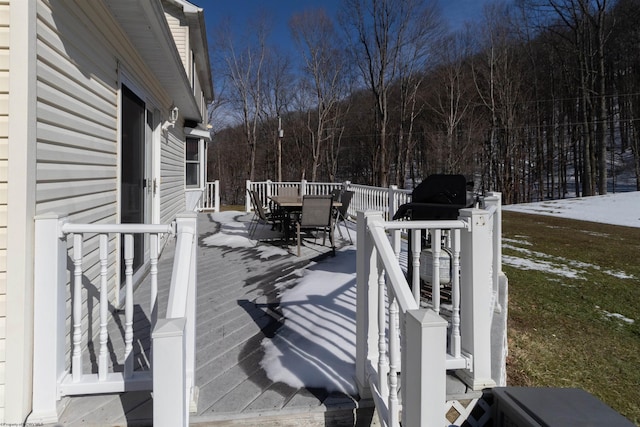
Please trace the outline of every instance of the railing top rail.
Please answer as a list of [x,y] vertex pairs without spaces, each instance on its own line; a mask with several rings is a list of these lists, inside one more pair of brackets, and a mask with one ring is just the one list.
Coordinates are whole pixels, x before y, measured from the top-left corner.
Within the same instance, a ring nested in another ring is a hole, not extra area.
[[394,253],[385,230],[385,222],[379,213],[368,218],[369,232],[378,251],[378,255],[384,266],[399,307],[404,313],[408,310],[414,310],[419,308],[410,290],[409,286],[397,260]]
[[176,245],[174,267],[172,273],[170,290],[166,318],[180,318],[186,316],[189,278],[191,273],[190,269],[193,254],[191,249],[195,236],[195,230],[191,227],[182,227],[182,231],[179,235]]
[[66,234],[75,233],[123,233],[127,234],[144,233],[162,233],[175,234],[174,224],[82,224],[66,223],[62,225],[62,232]]
[[485,209],[488,213],[490,217],[493,217],[498,210],[498,206],[494,205],[490,205],[492,206],[489,206]]
[[399,221],[388,221],[384,223],[384,227],[389,230],[400,229],[468,229],[469,225],[467,221],[461,220],[423,220]]

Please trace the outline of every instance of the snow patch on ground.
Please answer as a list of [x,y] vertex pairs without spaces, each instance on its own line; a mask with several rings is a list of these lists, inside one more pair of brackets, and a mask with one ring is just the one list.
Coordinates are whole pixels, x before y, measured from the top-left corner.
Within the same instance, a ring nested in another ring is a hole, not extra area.
[[627,193],[611,193],[606,195],[577,198],[572,198],[534,203],[527,203],[502,206],[503,210],[561,217],[631,227],[640,227],[640,192],[629,192]]
[[630,325],[635,323],[635,320],[627,317],[619,313],[615,313],[609,312],[600,308],[599,306],[596,306],[596,309],[600,310],[606,318],[617,320]]

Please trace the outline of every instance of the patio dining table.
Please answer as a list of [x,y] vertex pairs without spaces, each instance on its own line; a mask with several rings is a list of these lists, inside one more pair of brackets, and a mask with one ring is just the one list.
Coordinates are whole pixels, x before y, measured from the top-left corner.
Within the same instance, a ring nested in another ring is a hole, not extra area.
[[[291,222],[293,215],[302,211],[303,197],[301,196],[269,196],[269,200],[274,203],[277,207],[281,209],[284,214],[283,223],[283,232],[285,241],[288,245],[289,239]],[[332,205],[334,209],[338,207],[342,206],[342,202],[334,200]]]

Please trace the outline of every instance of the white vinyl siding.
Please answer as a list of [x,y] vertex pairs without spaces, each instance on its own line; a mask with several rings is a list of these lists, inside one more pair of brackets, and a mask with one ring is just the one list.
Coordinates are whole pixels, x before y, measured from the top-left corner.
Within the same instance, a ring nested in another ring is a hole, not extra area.
[[184,25],[183,21],[171,13],[181,14],[175,7],[168,7],[165,15],[175,43],[193,91],[194,98],[198,104],[202,117],[206,119],[207,115],[207,107],[205,98],[202,89],[202,83],[198,77],[192,48],[189,37],[189,27]]
[[[186,206],[185,195],[184,160],[185,153],[184,134],[174,129],[167,132],[166,141],[162,143],[161,160],[161,181],[160,190],[161,210],[160,222],[165,223],[169,222],[179,213],[184,211]],[[176,123],[176,127],[181,129],[180,123]]]
[[6,255],[7,243],[6,239],[7,233],[7,192],[8,144],[8,117],[9,77],[9,1],[0,1],[0,420],[4,420],[5,390],[5,373],[6,347],[5,343],[6,307]]
[[86,18],[75,8],[62,9],[65,3],[56,3],[55,16],[44,1],[39,3],[38,14],[37,75],[37,179],[36,212],[40,214],[52,211],[68,215],[73,222],[117,222],[117,81],[115,52],[111,52],[94,26],[86,25]]
[[178,17],[173,15],[182,13],[174,6],[169,6],[165,9],[166,11],[165,16],[182,62],[190,81],[192,80],[191,69],[191,51],[189,47],[189,29]]
[[[55,212],[77,223],[115,223],[119,220],[120,132],[120,111],[119,90],[124,81],[131,82],[160,123],[165,119],[174,98],[180,99],[188,115],[193,116],[192,104],[181,97],[187,93],[183,74],[176,80],[176,67],[158,67],[164,56],[142,55],[135,46],[158,46],[156,37],[141,26],[140,37],[149,42],[140,44],[128,24],[139,24],[138,15],[127,14],[127,7],[139,12],[141,3],[132,1],[85,0],[0,0],[0,424],[28,409],[31,370],[30,337],[32,315],[25,309],[32,305],[29,276],[33,255],[33,215]],[[154,214],[165,224],[185,209],[183,113],[177,124],[167,132],[158,132],[154,163],[160,194]],[[184,68],[191,79],[191,50],[189,46],[189,30],[180,19],[168,15]],[[89,282],[99,276],[96,237],[86,236],[84,247],[83,274]],[[94,321],[94,328],[83,327],[84,334],[96,332],[98,303],[93,303],[94,314],[83,312],[83,323]],[[114,300],[118,272],[113,264],[109,272],[111,291],[110,300]],[[12,91],[12,144],[9,146],[9,87]],[[120,246],[114,237],[110,247],[110,257],[115,262]],[[6,331],[7,317],[24,326]],[[95,289],[87,284],[84,298],[96,299]],[[13,206],[22,208],[8,213],[9,197]],[[9,83],[10,45],[12,78]],[[7,236],[11,237],[10,249],[7,253]],[[16,256],[26,264],[16,266]],[[15,88],[28,88],[25,95]],[[25,384],[22,390],[16,390],[16,384]],[[5,393],[5,384],[11,388],[12,393]],[[175,16],[183,16],[181,10],[175,10]],[[10,38],[9,23],[14,23]],[[21,184],[8,187],[9,181]],[[148,17],[156,25],[154,14]]]
[[[100,2],[54,2],[38,0],[37,49],[37,151],[36,214],[52,212],[67,216],[72,223],[116,223],[119,219],[119,110],[120,70],[126,70],[127,78],[132,79],[148,99],[167,99],[167,94],[156,92],[161,86],[150,69],[143,62],[114,21],[109,20]],[[84,243],[83,274],[90,283],[97,283],[99,275],[97,236],[87,236]],[[83,311],[83,343],[88,342],[87,331],[98,332],[99,315]],[[117,271],[113,263],[109,269],[110,300],[114,302],[117,289]],[[183,158],[181,143],[171,140],[166,145],[169,150],[168,155]],[[119,244],[115,235],[110,243],[110,258],[115,264],[118,254]],[[96,298],[97,289],[83,289],[83,299]],[[172,203],[181,198],[172,191],[167,191]],[[163,219],[164,223],[171,221],[177,212],[171,208],[171,214]],[[171,172],[165,182],[172,183]],[[90,319],[93,323],[91,328],[86,327]],[[98,310],[98,304],[94,302],[91,306]]]
[[[82,223],[104,222],[114,224],[117,220],[117,180],[118,176],[117,143],[118,92],[116,55],[103,40],[95,25],[89,24],[82,10],[68,3],[57,2],[53,11],[47,0],[38,2],[37,49],[37,145],[36,214],[52,212],[67,216],[71,222]],[[83,270],[88,280],[95,283],[99,273],[96,235],[85,239]],[[98,315],[83,311],[83,342],[87,342],[87,330],[97,331]],[[116,268],[109,269],[110,299],[115,299]],[[110,258],[115,261],[117,242],[112,238]],[[93,327],[87,328],[88,319],[93,319]],[[83,289],[83,300],[88,298],[87,289]],[[69,362],[69,345],[67,351],[67,365]]]

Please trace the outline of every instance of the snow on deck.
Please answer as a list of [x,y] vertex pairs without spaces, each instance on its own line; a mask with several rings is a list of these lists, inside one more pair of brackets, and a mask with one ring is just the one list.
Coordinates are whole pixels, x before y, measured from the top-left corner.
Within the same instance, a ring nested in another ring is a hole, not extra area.
[[[259,225],[255,237],[266,241],[259,243],[249,238],[247,231],[251,216],[240,212],[226,212],[218,214],[200,214],[198,218],[199,231],[195,382],[199,389],[197,413],[191,413],[191,425],[245,419],[249,426],[259,416],[263,425],[270,418],[294,417],[304,425],[322,424],[333,419],[337,424],[354,423],[354,410],[361,406],[359,425],[370,425],[373,410],[371,401],[360,402],[354,385],[355,311],[355,247],[337,238],[338,249],[334,258],[330,256],[330,247],[321,245],[322,239],[306,241],[301,258],[295,255],[296,246],[283,247],[270,227]],[[130,393],[72,398],[58,425],[150,425],[152,416],[151,392]],[[159,263],[159,316],[163,316],[168,296],[168,285],[162,278],[171,268],[174,246],[168,244]],[[136,305],[141,300],[140,310],[147,310],[148,288],[144,282],[135,292]],[[296,292],[284,292],[296,285]]]

